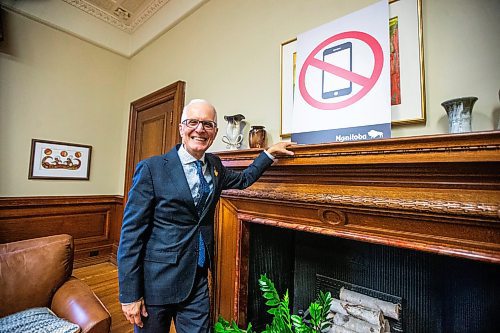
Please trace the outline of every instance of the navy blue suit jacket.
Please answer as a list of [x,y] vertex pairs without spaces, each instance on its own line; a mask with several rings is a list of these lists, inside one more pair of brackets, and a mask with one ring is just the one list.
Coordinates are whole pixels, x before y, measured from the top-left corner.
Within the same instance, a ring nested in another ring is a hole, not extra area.
[[172,304],[179,303],[187,298],[193,286],[197,267],[199,236],[200,231],[206,244],[209,262],[213,264],[214,239],[213,224],[216,205],[222,190],[232,188],[243,189],[253,184],[273,162],[265,153],[261,153],[248,168],[240,172],[225,168],[218,157],[206,152],[207,165],[212,176],[214,186],[201,217],[199,217],[177,152],[179,145],[164,155],[151,157],[138,163],[124,212],[120,243],[117,256],[119,279],[119,298],[121,303],[129,303],[144,297],[145,303],[152,305]]

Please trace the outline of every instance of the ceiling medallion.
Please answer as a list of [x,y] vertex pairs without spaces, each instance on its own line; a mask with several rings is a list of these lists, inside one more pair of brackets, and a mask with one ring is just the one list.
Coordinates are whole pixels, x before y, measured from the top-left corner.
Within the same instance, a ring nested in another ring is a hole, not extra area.
[[114,14],[120,18],[120,19],[124,21],[128,21],[130,19],[131,15],[129,12],[122,8],[119,7],[114,10]]
[[170,0],[153,0],[139,13],[132,14],[125,9],[117,6],[112,12],[108,12],[84,0],[62,0],[65,2],[85,12],[114,26],[119,29],[128,33],[133,33],[137,28],[151,17],[165,4]]

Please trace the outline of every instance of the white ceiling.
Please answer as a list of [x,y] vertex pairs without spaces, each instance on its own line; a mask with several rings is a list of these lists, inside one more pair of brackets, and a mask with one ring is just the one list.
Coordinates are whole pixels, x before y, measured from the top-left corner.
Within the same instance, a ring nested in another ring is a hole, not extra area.
[[170,29],[208,0],[0,0],[0,4],[4,7],[35,20],[71,34],[124,56],[131,57],[157,37]]

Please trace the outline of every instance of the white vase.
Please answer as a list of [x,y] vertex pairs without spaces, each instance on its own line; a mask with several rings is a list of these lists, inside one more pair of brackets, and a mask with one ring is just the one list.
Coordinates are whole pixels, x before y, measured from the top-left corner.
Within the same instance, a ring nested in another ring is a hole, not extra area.
[[449,125],[449,133],[462,133],[471,131],[471,121],[472,115],[471,115],[474,104],[478,99],[477,97],[464,97],[450,100],[441,103],[448,115]]
[[242,128],[243,126],[242,121],[246,118],[242,115],[239,114],[231,116],[224,116],[224,119],[228,122],[226,130],[226,135],[222,139],[223,142],[226,143],[228,149],[236,149],[240,148],[243,138],[243,134],[241,134]]

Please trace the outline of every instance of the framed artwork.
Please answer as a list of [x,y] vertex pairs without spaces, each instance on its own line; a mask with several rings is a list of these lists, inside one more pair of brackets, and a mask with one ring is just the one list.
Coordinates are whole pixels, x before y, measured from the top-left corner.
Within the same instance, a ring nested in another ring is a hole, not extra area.
[[[420,123],[425,123],[426,119],[425,106],[425,78],[423,44],[422,11],[422,0],[389,0],[390,18],[388,25],[390,35],[391,99],[391,109],[392,125],[400,125]],[[296,50],[297,38],[281,43],[281,75],[280,79],[281,103],[281,129],[280,136],[285,139],[291,136],[294,89],[296,82]]]
[[293,105],[296,76],[296,46],[297,40],[296,38],[281,44],[281,85],[280,89],[281,93],[281,130],[280,135],[283,139],[291,136],[292,118]]
[[425,100],[425,78],[423,44],[422,9],[422,0],[389,0],[390,16],[389,28],[390,36],[390,56],[391,78],[391,107],[392,125],[400,125],[420,123],[425,123],[426,119]]
[[91,156],[92,147],[87,145],[32,139],[28,179],[62,179],[85,180],[89,180]]

